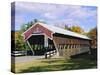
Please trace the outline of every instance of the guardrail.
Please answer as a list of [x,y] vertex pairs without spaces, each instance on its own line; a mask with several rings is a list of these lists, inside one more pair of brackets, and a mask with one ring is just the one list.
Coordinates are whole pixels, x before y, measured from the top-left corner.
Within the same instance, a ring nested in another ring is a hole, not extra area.
[[27,55],[27,51],[12,51],[11,54],[11,56],[22,56]]
[[56,54],[56,50],[53,50],[45,53],[45,57],[46,59],[51,57]]

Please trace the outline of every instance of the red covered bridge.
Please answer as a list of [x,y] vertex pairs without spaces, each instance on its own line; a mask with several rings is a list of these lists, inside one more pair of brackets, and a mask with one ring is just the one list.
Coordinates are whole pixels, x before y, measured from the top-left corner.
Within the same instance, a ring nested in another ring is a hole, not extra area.
[[58,27],[53,26],[44,24],[45,23],[36,22],[38,23],[36,23],[33,25],[27,30],[23,33],[24,39],[27,43],[32,51],[34,55],[45,55],[47,58],[47,55],[52,56],[53,54],[57,54],[59,56],[66,56],[68,58],[73,55],[80,54],[80,53],[89,52],[90,50],[90,38],[86,37],[88,36],[82,35],[77,33],[62,29]]

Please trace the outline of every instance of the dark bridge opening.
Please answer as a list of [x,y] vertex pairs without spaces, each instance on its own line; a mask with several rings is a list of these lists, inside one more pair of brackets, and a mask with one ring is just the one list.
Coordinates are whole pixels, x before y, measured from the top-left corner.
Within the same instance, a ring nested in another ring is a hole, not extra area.
[[48,37],[48,39],[47,41],[49,42],[47,42],[46,43],[48,43],[48,46],[46,48],[45,45],[45,39],[44,35],[32,35],[28,40],[30,44],[31,48],[32,48],[35,56],[44,55],[48,52],[55,50],[54,44],[52,39],[51,41]]

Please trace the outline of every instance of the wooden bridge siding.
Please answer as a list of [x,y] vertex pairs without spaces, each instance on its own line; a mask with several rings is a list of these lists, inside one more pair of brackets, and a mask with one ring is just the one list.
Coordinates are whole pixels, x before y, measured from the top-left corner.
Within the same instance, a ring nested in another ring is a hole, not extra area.
[[74,39],[70,38],[65,38],[54,36],[53,40],[54,40],[58,49],[60,57],[61,56],[65,56],[66,54],[67,57],[71,57],[69,56],[74,55],[88,51],[89,51],[89,41],[85,40],[78,39],[74,38],[76,39],[72,38]]

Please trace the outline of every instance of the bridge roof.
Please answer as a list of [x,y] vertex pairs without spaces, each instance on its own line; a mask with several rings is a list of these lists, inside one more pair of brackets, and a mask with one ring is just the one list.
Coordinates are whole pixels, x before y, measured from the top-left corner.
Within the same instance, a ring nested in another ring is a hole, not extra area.
[[69,36],[80,38],[90,40],[90,38],[84,35],[80,34],[67,30],[61,28],[56,26],[44,24],[45,23],[36,22],[38,23],[36,23],[33,25],[27,30],[22,34],[24,34],[33,27],[38,24],[39,25],[40,25],[49,30],[53,32],[53,34],[56,33],[63,34]]

